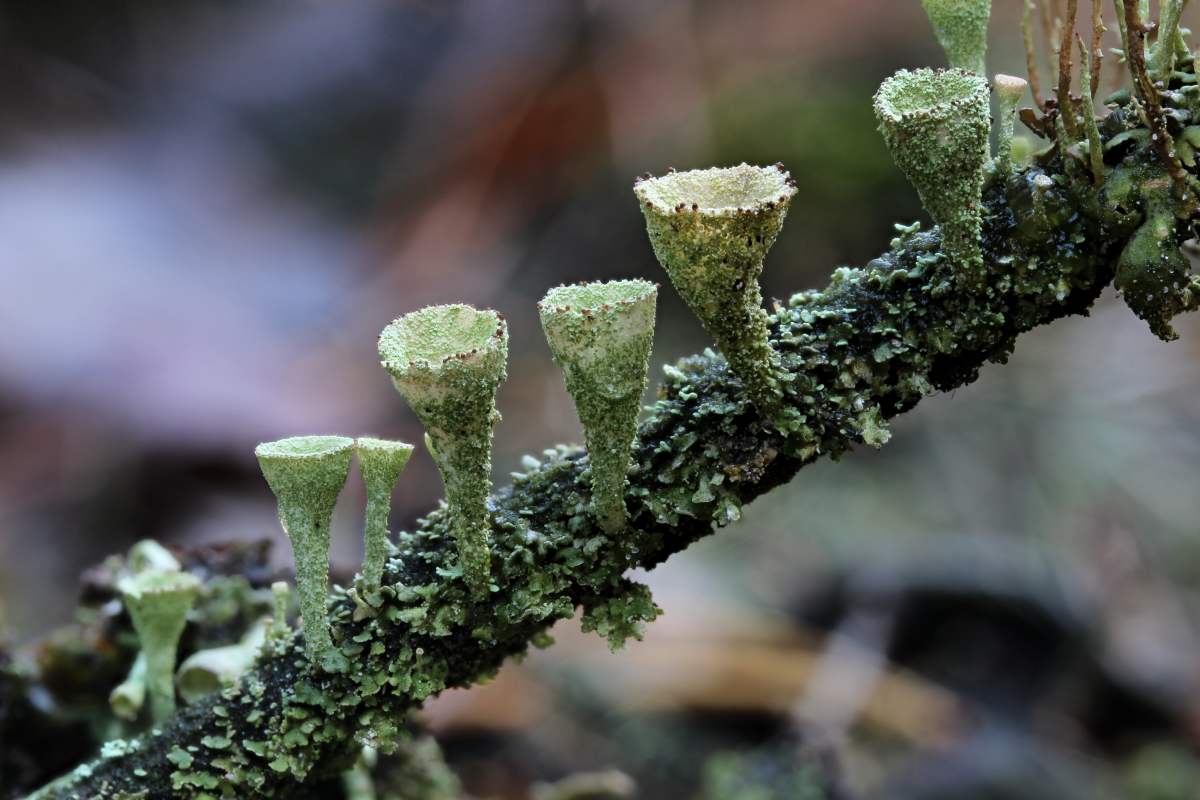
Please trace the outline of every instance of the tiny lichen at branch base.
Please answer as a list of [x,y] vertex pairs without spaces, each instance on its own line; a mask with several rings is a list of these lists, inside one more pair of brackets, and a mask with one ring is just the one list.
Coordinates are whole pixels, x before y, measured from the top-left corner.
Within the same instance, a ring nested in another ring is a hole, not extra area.
[[503,318],[495,312],[458,304],[424,308],[393,321],[379,336],[379,354],[396,387],[425,426],[434,459],[442,474],[459,554],[462,577],[477,595],[487,594],[490,579],[489,522],[486,504],[491,485],[491,453],[493,429],[500,416],[495,406],[495,393],[506,376],[508,331]]
[[779,408],[781,393],[777,357],[770,347],[759,281],[765,258],[781,229],[797,187],[782,165],[759,167],[743,164],[733,167],[669,173],[661,177],[641,176],[634,187],[643,211],[652,248],[674,286],[710,334],[761,413],[768,418]]
[[279,519],[293,547],[297,586],[309,658],[331,670],[345,669],[346,661],[333,647],[326,618],[331,520],[334,506],[347,478],[354,445],[354,439],[337,436],[309,436],[290,438],[258,445],[255,453],[266,481],[277,498]]
[[565,382],[583,426],[592,473],[593,503],[601,528],[613,535],[625,527],[626,511],[624,496],[653,341],[657,287],[648,281],[630,280],[565,286],[551,289],[538,305],[542,326],[555,361],[563,370]]

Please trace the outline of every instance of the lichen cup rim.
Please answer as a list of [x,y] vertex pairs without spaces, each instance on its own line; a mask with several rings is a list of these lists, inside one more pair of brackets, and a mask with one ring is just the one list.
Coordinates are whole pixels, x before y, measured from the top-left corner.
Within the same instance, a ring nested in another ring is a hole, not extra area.
[[203,584],[195,575],[187,572],[163,570],[146,570],[135,575],[126,576],[119,581],[118,588],[122,594],[136,599],[152,595],[198,592]]
[[[453,361],[465,361],[478,354],[499,348],[505,337],[506,323],[504,315],[492,309],[478,309],[468,304],[445,304],[425,307],[396,318],[380,332],[378,344],[382,367],[394,375],[401,375],[412,369],[421,367],[435,369]],[[451,313],[461,314],[469,311],[475,328],[469,331],[458,329],[455,333],[470,334],[471,338],[453,342],[448,336],[447,316]],[[416,352],[408,352],[419,348],[409,346],[422,344],[405,336],[409,329],[418,324],[428,325],[427,332],[443,346]],[[487,326],[476,324],[487,321]]]
[[[660,284],[640,279],[618,279],[609,281],[594,281],[560,285],[548,290],[542,300],[538,301],[537,306],[539,313],[561,314],[574,311],[583,314],[602,312],[615,309],[631,307],[656,295]],[[634,290],[627,296],[594,301],[589,298],[578,299],[578,294],[597,289],[626,289]]]
[[[664,215],[692,213],[710,217],[722,217],[748,213],[759,213],[790,202],[797,191],[795,182],[781,162],[765,167],[751,165],[743,162],[735,166],[679,171],[672,170],[661,176],[654,176],[648,173],[636,178],[634,190],[640,202]],[[740,174],[767,179],[763,186],[752,192],[743,185],[744,194],[727,197],[732,202],[718,203],[713,201],[721,191],[731,188],[723,179],[732,178]],[[669,199],[663,195],[662,189],[686,181],[698,181],[700,185],[709,184],[710,195],[682,192]]]
[[[902,69],[885,79],[875,94],[874,103],[878,115],[888,121],[901,124],[913,120],[947,116],[964,105],[980,99],[980,94],[985,100],[990,92],[990,85],[985,77],[969,71],[956,68],[919,68],[912,70]],[[912,93],[914,88],[930,89],[919,96]],[[960,90],[948,95],[947,89]]]
[[[257,458],[296,460],[319,459],[340,453],[354,446],[355,442],[353,438],[336,435],[313,435],[311,436],[297,436],[261,443],[255,447],[255,454]],[[301,449],[294,446],[301,444],[313,446]]]
[[406,451],[410,453],[415,450],[415,445],[399,440],[392,440],[375,437],[365,436],[354,439],[356,449],[369,451],[393,453]]

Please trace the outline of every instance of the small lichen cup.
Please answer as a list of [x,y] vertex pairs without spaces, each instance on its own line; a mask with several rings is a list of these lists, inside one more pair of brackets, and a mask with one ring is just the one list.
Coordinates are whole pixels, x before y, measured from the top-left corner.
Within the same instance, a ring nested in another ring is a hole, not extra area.
[[987,44],[987,31],[991,8],[991,0],[922,0],[925,11],[931,22],[937,39],[947,56],[950,66],[984,75]]
[[989,87],[986,78],[960,69],[940,70],[920,69],[912,71],[901,70],[886,80],[875,95],[874,107],[881,131],[895,162],[917,190],[923,205],[941,229],[943,248],[968,288],[981,289],[985,279],[981,242],[982,222],[982,195],[988,158],[989,112]]
[[386,560],[392,492],[400,475],[406,466],[414,450],[413,445],[399,441],[393,441],[367,437],[360,437],[354,442],[358,455],[359,470],[367,490],[367,501],[364,534],[364,559],[362,573],[367,589],[371,591],[379,589]]
[[433,457],[443,477],[452,529],[456,538],[463,578],[476,596],[484,596],[490,584],[490,526],[487,503],[491,487],[491,456],[493,427],[500,418],[495,406],[495,391],[506,376],[508,333],[504,318],[495,311],[478,309],[462,304],[427,307],[394,320],[380,335],[379,350],[382,366],[391,376],[394,384],[424,425]]
[[640,177],[633,188],[644,213],[653,250],[678,292],[712,337],[762,415],[772,417],[781,400],[778,357],[769,344],[767,315],[763,307],[759,281],[765,257],[778,235],[797,187],[782,165],[761,167],[742,164],[734,167],[672,172],[660,177]]
[[135,721],[144,705],[146,692],[146,660],[144,652],[139,652],[124,681],[111,691],[109,697],[109,705],[114,715],[126,721]]
[[196,651],[181,663],[176,673],[176,683],[179,694],[186,703],[192,703],[206,695],[234,684],[241,675],[252,666],[259,654],[266,637],[266,627],[261,623],[253,626],[238,643]]
[[145,659],[145,684],[149,694],[152,717],[156,722],[168,719],[175,711],[174,673],[179,639],[186,625],[187,616],[201,590],[201,581],[190,573],[155,570],[148,570],[122,579],[118,582],[124,605],[129,614],[139,639]]
[[601,528],[612,535],[625,528],[627,513],[624,498],[642,396],[647,382],[648,361],[653,342],[657,286],[644,280],[622,280],[603,283],[584,283],[550,289],[538,306],[542,326],[553,356],[563,371],[564,379],[584,429],[591,468],[594,513]]
[[1014,123],[1018,105],[1028,86],[1028,82],[1020,77],[1002,74],[994,75],[993,83],[998,101],[996,169],[999,174],[1006,177],[1012,172]]
[[257,445],[255,453],[266,481],[277,498],[280,522],[293,547],[297,589],[304,628],[306,649],[310,661],[329,671],[339,671],[346,666],[346,658],[333,648],[327,616],[327,601],[331,521],[334,507],[348,476],[350,462],[354,451],[354,439],[340,436],[299,436]]

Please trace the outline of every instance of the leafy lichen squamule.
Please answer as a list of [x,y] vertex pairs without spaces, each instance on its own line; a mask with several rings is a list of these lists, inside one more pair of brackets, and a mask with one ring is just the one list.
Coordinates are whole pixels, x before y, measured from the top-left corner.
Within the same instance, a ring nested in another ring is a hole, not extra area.
[[500,416],[495,406],[495,392],[506,376],[508,332],[503,317],[493,311],[475,309],[465,304],[427,307],[395,320],[382,331],[378,342],[381,363],[425,427],[434,458],[442,475],[459,553],[461,575],[477,596],[487,594],[490,579],[489,522],[487,500],[491,485],[491,455],[493,428]]
[[327,612],[330,530],[333,508],[347,478],[355,440],[339,436],[295,437],[258,445],[255,453],[266,481],[277,498],[279,519],[293,547],[297,586],[308,655],[312,661],[331,671],[345,668],[346,660],[334,649],[330,636]]
[[563,370],[565,382],[583,426],[592,473],[593,504],[600,526],[606,533],[615,534],[624,528],[626,519],[625,491],[643,393],[647,382],[648,361],[653,342],[657,289],[655,284],[640,279],[602,283],[585,283],[551,289],[538,305],[541,322],[555,361]]
[[782,165],[761,167],[742,164],[735,167],[673,172],[660,177],[642,176],[633,187],[643,210],[653,251],[679,293],[712,337],[734,373],[741,379],[762,416],[771,418],[780,406],[781,391],[778,359],[768,340],[767,312],[763,309],[759,280],[766,256],[779,233],[797,187]]

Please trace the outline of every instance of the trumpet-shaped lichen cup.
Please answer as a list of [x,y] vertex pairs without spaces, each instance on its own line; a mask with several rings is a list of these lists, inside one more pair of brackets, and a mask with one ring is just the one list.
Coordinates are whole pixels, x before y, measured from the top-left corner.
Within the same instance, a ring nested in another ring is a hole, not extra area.
[[149,570],[121,579],[118,584],[124,604],[139,638],[145,660],[144,681],[149,694],[152,717],[157,722],[169,717],[175,712],[175,697],[174,674],[179,639],[185,627],[188,615],[201,589],[201,581],[190,573],[156,570]]
[[936,37],[946,54],[951,67],[958,68],[982,75],[986,75],[985,60],[987,45],[987,31],[991,8],[991,0],[922,0],[924,8],[932,24]]
[[414,450],[413,445],[407,443],[360,436],[356,441],[359,469],[367,491],[367,501],[364,534],[364,559],[362,573],[367,589],[372,591],[379,589],[387,556],[387,542],[392,493],[398,479],[408,462]]
[[912,71],[902,70],[886,80],[875,95],[874,106],[882,134],[895,162],[917,190],[923,205],[940,228],[945,253],[953,260],[967,287],[981,288],[984,280],[981,239],[982,223],[982,194],[988,157],[989,113],[989,87],[986,78],[960,69],[942,70],[920,69]]
[[508,332],[502,315],[461,304],[426,307],[395,320],[383,330],[378,341],[381,364],[425,427],[431,453],[442,475],[464,579],[478,597],[486,594],[490,581],[490,529],[487,501],[491,486],[491,456],[493,427],[500,418],[495,406],[495,391],[506,376]]
[[782,165],[760,167],[743,164],[733,167],[667,173],[664,177],[640,177],[633,188],[642,208],[653,250],[679,293],[715,341],[734,373],[741,379],[753,403],[764,416],[772,416],[781,398],[777,357],[768,341],[768,317],[763,307],[759,281],[765,257],[779,233],[797,187]]
[[653,342],[657,286],[644,280],[622,280],[603,283],[585,283],[551,289],[538,305],[542,326],[555,361],[559,364],[583,426],[590,461],[594,512],[602,529],[611,534],[620,531],[626,524],[625,490],[642,398],[647,380],[648,361]]
[[997,171],[1000,175],[1006,177],[1012,170],[1012,145],[1017,107],[1028,86],[1028,82],[1020,77],[1002,74],[994,75],[993,83],[998,102],[997,131],[997,147],[995,160]]
[[340,436],[301,436],[260,444],[255,451],[262,473],[277,499],[279,519],[292,544],[296,571],[296,580],[309,660],[330,671],[338,671],[346,665],[345,657],[333,647],[327,616],[327,600],[331,520],[337,498],[346,481],[354,448],[354,439]]

